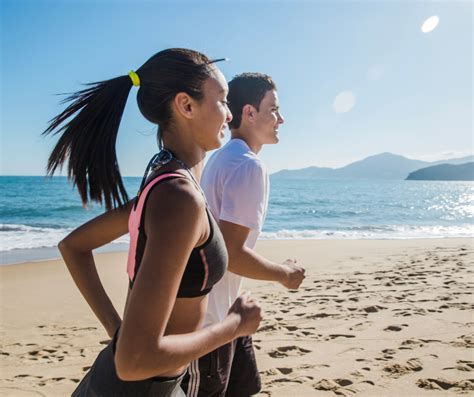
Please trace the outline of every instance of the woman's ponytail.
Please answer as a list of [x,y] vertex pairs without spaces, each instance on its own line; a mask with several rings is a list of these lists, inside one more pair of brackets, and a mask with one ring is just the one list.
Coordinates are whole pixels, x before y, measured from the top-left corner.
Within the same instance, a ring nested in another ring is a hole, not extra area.
[[88,88],[71,95],[63,103],[71,102],[67,108],[51,121],[44,134],[60,134],[60,138],[49,158],[47,170],[50,176],[68,160],[67,175],[77,187],[84,205],[90,200],[104,203],[107,209],[123,205],[128,199],[120,174],[115,149],[117,134],[127,99],[132,85],[140,86],[137,95],[137,102],[141,113],[150,122],[158,125],[157,145],[161,148],[163,144],[163,134],[172,124],[172,101],[178,93],[185,92],[197,101],[204,97],[203,82],[212,75],[215,68],[212,64],[225,59],[212,60],[202,53],[188,49],[174,48],[158,52],[146,61],[136,72],[132,71],[127,75],[109,80],[90,84]]
[[61,134],[60,138],[49,158],[47,168],[48,175],[53,175],[56,169],[62,166],[68,159],[67,176],[77,187],[84,205],[91,201],[103,203],[107,209],[115,208],[124,204],[128,198],[120,173],[116,155],[116,140],[121,120],[130,90],[133,84],[131,78],[127,75],[105,81],[88,84],[90,87],[75,93],[66,98],[62,103],[71,102],[63,112],[51,120],[48,127],[42,134]]

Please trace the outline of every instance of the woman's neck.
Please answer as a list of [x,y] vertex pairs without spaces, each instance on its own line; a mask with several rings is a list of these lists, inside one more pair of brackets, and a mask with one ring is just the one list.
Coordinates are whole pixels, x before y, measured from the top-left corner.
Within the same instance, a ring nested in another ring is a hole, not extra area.
[[163,143],[163,148],[169,150],[174,156],[177,159],[181,162],[191,171],[198,182],[200,181],[203,168],[204,164],[204,160],[206,153],[203,149],[194,143],[191,145],[184,145],[180,143],[172,142],[168,141]]

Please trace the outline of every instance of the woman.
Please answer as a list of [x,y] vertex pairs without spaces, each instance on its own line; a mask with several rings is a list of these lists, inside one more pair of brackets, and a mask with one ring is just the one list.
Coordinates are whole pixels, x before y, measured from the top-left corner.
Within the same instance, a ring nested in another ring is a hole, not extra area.
[[[206,294],[225,272],[227,257],[224,241],[216,223],[208,211],[199,183],[205,152],[220,147],[226,124],[232,117],[226,103],[227,85],[224,77],[212,60],[199,52],[183,49],[169,49],[156,54],[136,71],[117,78],[97,83],[71,96],[72,103],[52,121],[45,133],[62,133],[49,159],[48,170],[51,174],[68,159],[68,175],[77,186],[84,205],[90,200],[102,202],[111,210],[76,229],[59,244],[62,256],[78,288],[113,340],[99,355],[91,369],[75,391],[73,396],[181,396],[179,385],[189,362],[238,337],[255,332],[261,319],[260,306],[246,295],[242,295],[234,304],[225,320],[211,327],[200,329],[207,302]],[[129,202],[121,179],[115,152],[115,143],[123,111],[132,85],[139,86],[137,100],[140,111],[146,119],[158,125],[158,143],[166,148],[149,162],[137,199]],[[113,306],[98,277],[92,251],[128,232],[130,227],[131,240],[127,270],[130,280],[130,288],[122,321]],[[149,168],[152,174],[147,178]]]

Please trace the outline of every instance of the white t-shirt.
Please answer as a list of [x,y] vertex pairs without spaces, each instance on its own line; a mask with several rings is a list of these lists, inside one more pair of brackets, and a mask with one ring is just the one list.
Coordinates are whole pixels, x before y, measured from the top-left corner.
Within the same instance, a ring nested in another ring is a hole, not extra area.
[[[251,229],[245,245],[250,248],[254,247],[264,222],[268,206],[269,188],[269,178],[265,165],[248,146],[245,141],[238,139],[232,139],[212,155],[204,168],[201,180],[201,185],[205,193],[211,211],[216,220],[222,220],[237,224]],[[209,301],[204,323],[205,327],[220,321],[225,318],[229,309],[239,294],[242,278],[228,270],[222,279],[214,286],[209,295]]]

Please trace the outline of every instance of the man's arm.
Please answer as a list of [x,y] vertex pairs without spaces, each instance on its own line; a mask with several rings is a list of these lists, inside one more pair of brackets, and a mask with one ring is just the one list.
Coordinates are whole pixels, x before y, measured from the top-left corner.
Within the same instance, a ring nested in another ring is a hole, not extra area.
[[227,247],[229,258],[229,263],[228,270],[236,274],[249,278],[261,280],[276,281],[280,283],[288,289],[297,289],[300,285],[305,277],[305,269],[295,265],[296,261],[292,260],[287,260],[282,264],[275,263],[263,257],[253,250],[245,246],[245,242],[250,232],[250,228],[223,220],[219,220],[219,225]]

